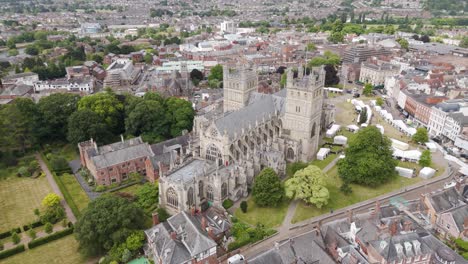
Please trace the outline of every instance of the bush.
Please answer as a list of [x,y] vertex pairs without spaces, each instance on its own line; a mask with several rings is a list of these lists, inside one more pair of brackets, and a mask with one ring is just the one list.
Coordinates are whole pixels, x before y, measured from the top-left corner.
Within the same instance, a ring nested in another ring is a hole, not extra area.
[[223,202],[222,206],[226,209],[228,209],[233,206],[234,202],[232,200],[228,199],[227,199],[224,201]]
[[41,226],[45,224],[41,222],[43,221],[37,221],[35,222],[34,222],[28,225],[24,225],[23,228],[24,231],[27,231],[32,228],[36,228]]
[[4,246],[2,242],[0,240],[0,250],[1,252],[4,248]]
[[243,213],[246,213],[248,208],[247,202],[246,201],[242,201],[240,205],[240,207]]
[[30,249],[31,249],[47,243],[58,239],[64,237],[73,233],[73,228],[67,228],[67,229],[60,231],[54,233],[54,234],[44,237],[39,238],[28,243],[29,250]]
[[23,166],[21,166],[18,170],[18,175],[22,176],[23,177],[30,177],[31,175],[31,174],[28,169],[27,167]]
[[170,217],[172,216],[163,208],[158,208],[157,211],[159,219],[160,222],[164,222]]
[[14,244],[18,244],[21,240],[20,235],[19,237],[18,233],[14,232],[12,232],[12,241]]
[[36,237],[36,233],[34,229],[30,229],[28,232],[29,237],[34,240]]
[[350,183],[345,182],[341,185],[340,190],[342,192],[346,195],[348,195],[352,193],[352,189],[350,185],[348,184]]
[[49,222],[45,224],[45,232],[49,234],[53,232],[53,225]]
[[97,187],[96,185],[95,191],[98,192],[102,192],[106,190],[108,188],[106,186],[102,185],[98,185]]
[[4,259],[6,258],[25,251],[25,246],[23,245],[19,245],[19,246],[0,252],[0,259]]
[[57,156],[52,155],[50,162],[52,169],[52,170],[58,174],[69,172],[71,171],[71,170],[65,158]]
[[6,238],[12,235],[13,232],[20,233],[21,233],[21,229],[18,227],[19,228],[15,228],[11,231],[7,231],[7,232],[0,233],[0,239]]

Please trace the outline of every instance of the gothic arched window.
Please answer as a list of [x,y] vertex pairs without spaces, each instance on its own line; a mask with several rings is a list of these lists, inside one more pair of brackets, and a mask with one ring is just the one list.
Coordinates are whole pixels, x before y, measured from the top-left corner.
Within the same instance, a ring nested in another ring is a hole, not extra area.
[[187,193],[187,203],[189,207],[194,206],[195,202],[194,204],[194,192],[192,187],[190,187]]
[[223,183],[221,187],[221,195],[223,199],[226,198],[227,194],[228,194],[227,185],[226,183]]
[[177,194],[173,188],[169,188],[167,191],[166,196],[168,205],[172,206],[177,208],[178,206],[178,198]]
[[204,186],[202,181],[199,181],[198,185],[199,191],[199,196],[200,198],[204,197]]
[[293,160],[295,156],[294,154],[294,150],[292,148],[288,148],[287,150],[286,157],[288,160]]
[[215,161],[217,159],[222,160],[222,156],[220,151],[219,150],[214,144],[211,144],[207,147],[206,152],[206,159],[208,160]]
[[314,123],[312,127],[311,136],[312,139],[315,135],[316,133],[316,123]]
[[214,200],[214,196],[213,189],[211,185],[208,185],[207,188],[207,198],[209,201],[213,201]]

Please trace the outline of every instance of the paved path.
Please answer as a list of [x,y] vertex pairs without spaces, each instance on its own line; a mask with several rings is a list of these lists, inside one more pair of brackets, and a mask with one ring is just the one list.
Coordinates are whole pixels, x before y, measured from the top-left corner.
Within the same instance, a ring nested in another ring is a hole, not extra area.
[[52,188],[53,192],[57,194],[61,197],[62,197],[61,203],[65,210],[67,217],[70,222],[74,223],[76,222],[76,218],[71,209],[67,203],[57,184],[54,179],[52,174],[45,163],[41,156],[37,153],[35,154],[37,161],[38,159],[39,164],[46,175],[46,177],[49,183]]

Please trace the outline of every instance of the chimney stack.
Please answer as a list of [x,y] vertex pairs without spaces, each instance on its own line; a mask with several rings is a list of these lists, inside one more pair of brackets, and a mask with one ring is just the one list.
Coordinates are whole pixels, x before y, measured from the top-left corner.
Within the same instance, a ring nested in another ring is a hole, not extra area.
[[153,225],[158,225],[160,223],[158,214],[157,212],[153,212],[152,215],[152,219]]
[[171,238],[172,240],[176,240],[177,238],[177,234],[174,230],[172,233],[171,231]]
[[202,229],[205,230],[206,230],[207,225],[205,216],[202,216],[201,225],[202,225]]
[[208,235],[211,239],[215,240],[215,237],[212,227],[209,227],[208,230]]
[[396,221],[392,221],[392,223],[390,225],[390,232],[391,236],[395,236],[397,233],[397,223]]
[[404,231],[408,232],[411,231],[412,227],[412,222],[408,220],[406,221],[405,221],[403,225],[404,227]]

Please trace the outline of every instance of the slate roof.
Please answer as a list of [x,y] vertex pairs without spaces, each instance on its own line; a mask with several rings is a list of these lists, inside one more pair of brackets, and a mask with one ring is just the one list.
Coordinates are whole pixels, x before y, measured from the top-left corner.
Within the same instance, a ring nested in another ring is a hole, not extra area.
[[203,175],[204,173],[204,169],[207,164],[207,160],[193,159],[177,170],[168,175],[168,180],[171,181],[179,181],[186,182],[190,181],[198,175]]
[[438,193],[431,195],[430,199],[429,199],[434,209],[437,213],[445,211],[459,206],[463,203],[462,199],[455,189],[456,188],[449,188],[451,189],[446,189]]
[[104,168],[139,158],[150,157],[154,155],[151,149],[148,144],[143,142],[140,137],[139,137],[99,147],[97,153],[94,148],[88,150],[88,154],[91,158],[97,169]]
[[468,216],[468,206],[465,205],[454,209],[449,212],[452,216],[457,226],[459,231],[463,231],[464,229],[464,221]]
[[159,155],[165,153],[167,148],[175,145],[179,145],[183,147],[187,146],[190,137],[189,134],[187,134],[175,138],[151,145],[152,150],[155,155]]
[[316,231],[312,231],[293,238],[279,242],[271,249],[256,256],[248,261],[249,264],[287,264],[294,263],[301,264],[312,263],[329,264],[335,263],[333,260],[320,245],[324,245],[321,236]]
[[[206,231],[201,230],[199,223],[195,216],[190,215],[183,211],[169,218],[167,222],[161,223],[145,231],[146,235],[153,241],[154,245],[150,245],[155,249],[157,255],[162,259],[163,263],[168,264],[175,264],[184,263],[190,260],[195,256],[212,248],[216,247],[216,243],[206,235]],[[176,231],[177,235],[176,239],[171,239],[171,233]]]
[[285,99],[283,95],[286,91],[282,91],[273,95],[267,94],[251,93],[250,104],[239,110],[228,113],[224,116],[214,121],[216,127],[222,136],[226,132],[229,138],[233,138],[236,132],[239,136],[242,132],[242,128],[247,129],[250,123],[255,128],[255,121],[261,122],[264,117],[267,121],[269,119],[269,115],[275,115],[275,112],[284,113],[285,107]]

